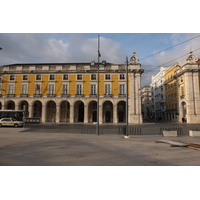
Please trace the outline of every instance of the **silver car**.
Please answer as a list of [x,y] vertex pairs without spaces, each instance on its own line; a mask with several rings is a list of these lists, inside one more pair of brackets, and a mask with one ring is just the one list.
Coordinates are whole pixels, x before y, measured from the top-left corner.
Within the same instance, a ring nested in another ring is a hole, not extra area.
[[0,127],[5,126],[11,126],[18,127],[23,126],[24,122],[23,121],[19,121],[13,118],[3,118],[1,119],[0,120]]

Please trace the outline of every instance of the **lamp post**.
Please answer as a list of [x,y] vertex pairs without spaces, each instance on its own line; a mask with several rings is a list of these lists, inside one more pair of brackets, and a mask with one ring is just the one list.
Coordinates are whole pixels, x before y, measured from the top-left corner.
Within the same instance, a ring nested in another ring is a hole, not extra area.
[[128,136],[128,57],[126,57],[126,136]]

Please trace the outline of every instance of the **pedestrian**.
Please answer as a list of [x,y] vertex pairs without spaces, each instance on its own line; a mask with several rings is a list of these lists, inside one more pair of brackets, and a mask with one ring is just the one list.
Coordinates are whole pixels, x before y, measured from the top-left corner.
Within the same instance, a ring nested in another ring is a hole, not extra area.
[[184,117],[184,123],[187,123],[187,119],[188,118]]
[[182,123],[184,123],[184,117],[182,117]]

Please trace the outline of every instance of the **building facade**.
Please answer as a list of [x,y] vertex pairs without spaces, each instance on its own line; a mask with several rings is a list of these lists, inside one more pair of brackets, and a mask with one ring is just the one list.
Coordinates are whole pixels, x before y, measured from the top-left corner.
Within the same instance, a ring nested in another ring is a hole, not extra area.
[[[166,121],[182,122],[184,117],[188,123],[200,123],[200,60],[194,55],[191,50],[188,57],[186,60],[180,61],[169,67],[161,68],[160,72],[156,75],[152,77],[152,81],[151,85],[152,89],[152,106],[154,110],[156,120],[161,116]],[[158,112],[163,109],[163,114]],[[163,101],[163,107],[160,105]]]
[[[97,122],[97,65],[91,65],[91,63],[67,63],[57,64],[53,63],[43,64],[18,64],[8,65],[0,67],[0,110],[19,110],[26,109],[27,117],[35,117],[40,118],[42,123],[52,122],[59,123],[76,123],[80,122],[85,123]],[[99,71],[99,123],[122,123],[126,121],[126,66],[108,63],[100,64]],[[142,123],[140,87],[140,78],[143,71],[136,55],[134,53],[130,60],[130,63],[128,67],[128,92],[129,106],[128,111],[129,119],[129,123]]]
[[177,70],[175,72],[174,78],[176,79],[177,83],[177,91],[178,97],[177,102],[178,106],[179,122],[181,122],[183,117],[185,117],[188,123],[200,123],[200,67],[199,69],[200,64],[200,60],[194,55],[192,51],[190,51],[190,53],[188,57],[185,61],[179,62],[176,63]]
[[162,121],[165,120],[165,90],[164,83],[165,79],[164,76],[166,69],[165,67],[161,67],[160,70],[160,72],[154,76],[152,76],[152,81],[150,87],[151,85],[152,97],[152,109],[154,120],[158,121]]
[[142,113],[143,121],[147,121],[145,122],[151,121],[153,116],[152,115],[152,98],[151,87],[149,86],[144,86],[141,91],[141,95],[142,107]]
[[179,121],[178,115],[179,115],[178,103],[177,86],[178,88],[177,80],[174,76],[176,71],[177,71],[177,65],[175,64],[176,65],[167,68],[166,72],[164,78],[165,76],[165,95],[166,113],[165,120],[168,121]]

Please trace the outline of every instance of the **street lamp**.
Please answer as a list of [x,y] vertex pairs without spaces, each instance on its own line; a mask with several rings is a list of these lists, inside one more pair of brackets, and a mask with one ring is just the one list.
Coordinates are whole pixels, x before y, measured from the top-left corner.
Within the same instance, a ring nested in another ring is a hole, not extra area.
[[128,136],[128,57],[126,57],[126,136]]

